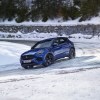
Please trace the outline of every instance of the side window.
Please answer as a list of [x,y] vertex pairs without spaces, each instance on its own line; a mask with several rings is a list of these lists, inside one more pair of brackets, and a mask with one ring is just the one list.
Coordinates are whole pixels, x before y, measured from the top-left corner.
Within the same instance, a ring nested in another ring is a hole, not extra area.
[[53,44],[54,45],[56,46],[59,45],[59,39],[56,39]]
[[66,42],[67,42],[67,38],[60,38],[60,44],[62,44]]

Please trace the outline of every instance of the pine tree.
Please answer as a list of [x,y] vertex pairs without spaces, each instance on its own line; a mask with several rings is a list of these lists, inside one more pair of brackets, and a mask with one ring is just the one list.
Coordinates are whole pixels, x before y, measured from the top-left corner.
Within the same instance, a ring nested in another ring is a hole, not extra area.
[[7,6],[6,7],[6,11],[7,9],[5,16],[6,14],[6,17],[8,20],[9,21],[13,20],[15,17],[16,11],[16,7],[14,1],[15,0],[8,0]]
[[42,0],[33,0],[32,3],[31,13],[31,17],[32,21],[35,21],[40,19],[42,17],[40,16],[41,14],[42,7],[41,3],[42,5]]
[[79,17],[80,17],[80,12],[79,8],[75,7],[77,6],[73,6],[71,7],[70,7],[68,11],[69,17],[73,20]]
[[16,1],[17,9],[17,13],[16,20],[18,23],[21,22],[28,20],[28,15],[27,17],[29,9],[26,5],[26,1],[24,0],[18,0]]
[[5,18],[5,14],[6,8],[5,10],[6,6],[6,1],[2,1],[2,0],[0,2],[0,16],[1,20],[5,21],[3,20],[7,19]]
[[87,19],[91,19],[91,17],[96,16],[97,16],[100,9],[100,5],[99,7],[100,3],[100,1],[98,0],[86,0],[82,2],[81,7],[81,13],[82,17],[81,17],[80,21],[83,21]]
[[74,5],[76,5],[80,7],[81,6],[81,2],[83,1],[79,0],[74,0],[73,3],[74,1]]
[[2,0],[0,4],[1,4],[0,7],[1,7],[0,12],[0,17],[4,20],[8,19],[6,20],[10,21],[13,20],[15,18],[16,12],[16,7],[14,1],[15,0],[6,0],[4,1]]
[[2,1],[0,0],[0,21],[2,17]]
[[33,21],[41,20],[45,22],[49,19],[53,19],[61,17],[65,20],[66,20],[70,19],[68,18],[75,19],[79,17],[81,17],[80,21],[82,21],[88,19],[89,19],[94,16],[97,16],[100,10],[100,0],[31,0],[30,1],[32,1],[32,5],[30,4],[29,0],[27,0],[28,4],[26,4],[26,0],[0,0],[0,20],[7,20],[12,21],[10,20],[16,19],[17,22],[21,22],[30,20],[31,19]]
[[68,20],[69,17],[68,8],[67,6],[63,6],[61,9],[61,13],[63,18],[63,20]]
[[46,21],[50,18],[51,19],[55,18],[61,15],[61,10],[63,3],[62,5],[62,0],[35,0],[33,1],[32,12],[32,17],[33,21],[37,19],[36,18],[38,17],[37,21],[38,19],[42,19],[42,21]]

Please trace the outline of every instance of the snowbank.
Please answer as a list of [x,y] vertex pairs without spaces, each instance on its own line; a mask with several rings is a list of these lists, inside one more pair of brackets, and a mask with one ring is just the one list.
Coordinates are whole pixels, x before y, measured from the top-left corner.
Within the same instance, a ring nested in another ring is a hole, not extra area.
[[100,32],[99,34],[94,36],[92,35],[84,35],[80,33],[78,33],[70,35],[62,34],[62,36],[58,35],[60,34],[54,33],[39,33],[35,31],[34,31],[31,33],[24,34],[20,32],[14,33],[6,33],[0,32],[0,39],[3,40],[1,39],[6,40],[4,39],[9,40],[25,40],[30,41],[28,40],[34,41],[38,41],[49,38],[60,37],[68,37],[71,41],[76,42],[99,42],[100,44]]
[[16,23],[16,21],[14,20],[10,22],[8,21],[0,22],[0,25],[14,25],[21,26],[19,25],[32,26],[30,25],[39,26],[60,26],[58,25],[65,26],[69,26],[82,25],[94,24],[95,25],[100,25],[100,16],[96,16],[98,17],[94,17],[89,20],[84,21],[80,22],[79,21],[80,18],[78,18],[74,20],[63,21],[62,18],[55,19],[53,20],[49,20],[46,22],[42,22],[41,20],[36,22],[29,21],[29,22]]
[[35,31],[34,31],[31,33],[24,34],[20,32],[14,33],[8,33],[0,32],[0,39],[13,39],[16,40],[14,39],[21,40],[30,40],[37,41],[49,38],[57,37],[58,36],[57,33],[39,33]]
[[8,42],[0,42],[0,65],[14,64],[17,64],[15,63],[19,64],[19,61],[21,53],[22,53],[27,50],[31,48],[28,46],[23,45],[19,44],[12,43]]
[[100,34],[96,35],[97,36],[88,35],[84,35],[80,33],[76,33],[78,34],[74,34],[67,36],[71,41],[76,42],[87,42],[96,43],[100,43]]

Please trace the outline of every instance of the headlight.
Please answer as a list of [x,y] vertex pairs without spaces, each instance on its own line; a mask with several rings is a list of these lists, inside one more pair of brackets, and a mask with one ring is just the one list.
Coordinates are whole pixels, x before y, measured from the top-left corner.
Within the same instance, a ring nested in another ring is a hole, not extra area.
[[35,54],[43,54],[44,52],[44,50],[40,50]]

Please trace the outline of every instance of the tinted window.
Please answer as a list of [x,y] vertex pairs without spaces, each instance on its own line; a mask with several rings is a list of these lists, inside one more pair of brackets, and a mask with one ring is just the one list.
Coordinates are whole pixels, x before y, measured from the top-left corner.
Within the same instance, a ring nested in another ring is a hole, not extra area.
[[52,40],[46,40],[48,41],[38,42],[34,47],[33,45],[32,49],[37,48],[43,48],[50,47],[52,43]]
[[59,40],[60,44],[66,43],[64,42],[67,42],[67,38],[60,38],[60,42]]
[[55,45],[59,45],[59,39],[56,39],[53,44]]

